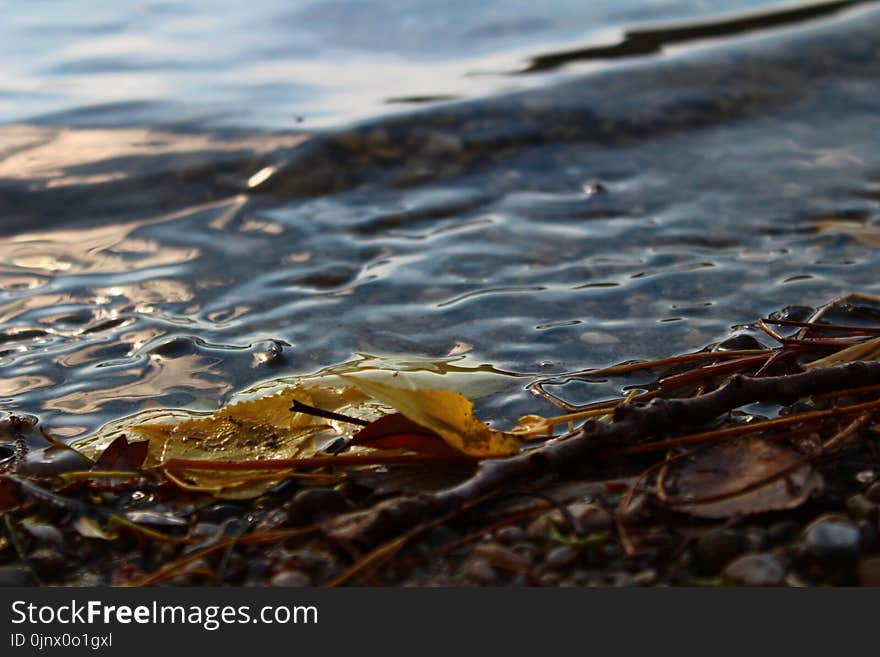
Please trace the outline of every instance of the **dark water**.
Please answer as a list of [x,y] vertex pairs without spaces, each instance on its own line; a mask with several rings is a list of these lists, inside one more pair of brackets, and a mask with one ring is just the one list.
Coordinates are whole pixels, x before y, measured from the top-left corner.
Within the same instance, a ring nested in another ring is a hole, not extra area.
[[[49,18],[26,10],[4,25],[21,60],[0,79],[4,124],[0,129],[0,406],[34,414],[61,437],[82,436],[106,421],[157,405],[212,409],[249,386],[370,355],[509,374],[481,403],[482,414],[504,420],[548,407],[522,390],[533,377],[702,348],[739,332],[738,326],[789,305],[814,306],[848,291],[876,293],[880,231],[880,5],[838,2],[824,15],[738,25],[731,9],[780,9],[769,3],[557,3],[540,15],[524,6],[414,3],[376,16],[368,4],[320,3],[289,10],[269,3],[256,15],[230,3],[228,15],[210,15],[196,2],[94,19]],[[563,390],[575,402],[608,395],[614,386],[572,383]],[[620,42],[654,44],[621,54],[599,46],[632,25],[636,35]],[[222,58],[179,35],[226,36]],[[382,74],[355,85],[353,78],[385,63],[387,74],[412,83],[384,84]],[[339,84],[314,82],[330,70],[341,70]],[[37,48],[48,33],[59,45],[55,52]],[[304,62],[301,78],[278,63]],[[134,23],[141,41],[120,37]],[[154,41],[167,33],[173,47],[159,48]],[[439,102],[385,103],[392,98]],[[465,75],[492,66],[492,75]]]

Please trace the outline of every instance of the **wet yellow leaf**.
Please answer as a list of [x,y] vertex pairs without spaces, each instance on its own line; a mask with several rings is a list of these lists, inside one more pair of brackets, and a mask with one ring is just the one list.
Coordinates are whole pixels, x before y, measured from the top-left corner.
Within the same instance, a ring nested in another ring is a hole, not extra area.
[[231,460],[249,460],[301,458],[313,455],[322,448],[321,438],[330,439],[340,434],[338,423],[289,410],[294,399],[330,411],[339,411],[366,401],[366,397],[355,388],[322,388],[318,386],[294,385],[268,397],[234,403],[206,416],[193,418],[173,424],[161,423],[137,424],[127,428],[135,436],[150,439],[150,445],[146,465],[157,465],[172,458],[191,459],[201,458]]
[[521,440],[511,433],[493,430],[473,416],[473,403],[458,392],[398,387],[361,377],[341,376],[346,380],[376,400],[392,407],[407,418],[420,426],[437,434],[451,447],[463,453],[478,458],[499,458],[513,455],[520,452]]
[[260,469],[260,460],[303,458],[314,456],[330,440],[351,430],[351,425],[290,411],[293,399],[323,409],[371,419],[377,415],[376,409],[367,404],[369,398],[355,387],[326,387],[315,384],[304,385],[298,383],[266,397],[231,404],[209,415],[189,415],[174,423],[166,422],[169,417],[180,418],[181,412],[172,411],[154,416],[157,422],[115,426],[116,431],[124,430],[132,439],[149,439],[149,449],[145,463],[146,467],[159,466],[172,459],[231,461],[254,461],[254,470],[224,471],[220,465],[216,470],[191,470],[177,473],[177,478],[193,490],[210,493],[223,498],[251,498],[272,488],[289,475]]

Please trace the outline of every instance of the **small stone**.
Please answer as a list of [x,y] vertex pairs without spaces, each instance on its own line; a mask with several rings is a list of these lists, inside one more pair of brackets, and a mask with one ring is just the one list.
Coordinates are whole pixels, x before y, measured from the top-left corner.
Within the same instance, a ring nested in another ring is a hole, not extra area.
[[633,584],[637,586],[650,586],[656,583],[658,579],[658,575],[656,571],[652,569],[647,569],[634,574],[632,578],[633,580]]
[[554,570],[560,570],[564,569],[573,563],[579,557],[579,551],[570,546],[559,546],[549,551],[545,559],[544,564],[547,569]]
[[[580,529],[584,533],[591,533],[605,530],[612,525],[613,520],[609,512],[600,506],[592,503],[577,503],[569,506],[568,511],[578,524]],[[558,508],[544,513],[534,520],[529,526],[526,533],[531,540],[548,540],[551,536],[551,528],[554,527],[562,533],[568,533],[572,531],[567,518]]]
[[266,531],[286,526],[289,520],[289,516],[288,513],[281,509],[274,509],[266,514],[257,524],[255,528],[256,531]]
[[542,541],[549,540],[551,517],[549,514],[543,514],[530,523],[526,531],[528,538],[535,541]]
[[871,518],[876,512],[879,506],[867,498],[867,496],[860,494],[856,494],[847,499],[846,503],[846,507],[849,513],[855,518]]
[[6,565],[0,567],[0,587],[18,587],[31,586],[36,583],[26,567],[19,565]]
[[246,513],[246,509],[240,506],[229,504],[221,504],[212,505],[199,510],[198,515],[200,520],[210,523],[219,523],[229,518],[242,518]]
[[533,562],[538,551],[536,546],[532,542],[522,541],[511,546],[512,550],[521,557],[526,560],[529,564]]
[[38,543],[52,545],[56,547],[61,547],[64,541],[62,533],[54,526],[46,524],[24,525],[27,531]]
[[596,504],[590,503],[580,503],[569,506],[569,511],[579,524],[582,531],[586,533],[599,532],[607,529],[613,524],[613,519],[611,515],[607,510]]
[[71,471],[86,470],[92,466],[92,462],[79,452],[71,448],[52,446],[28,452],[17,468],[18,473],[29,475],[51,476]]
[[514,525],[510,525],[499,530],[495,534],[496,541],[506,545],[512,545],[522,541],[526,538],[526,532],[518,526]]
[[880,505],[880,481],[879,481],[872,484],[865,492],[865,498],[871,502]]
[[43,576],[53,576],[64,570],[67,564],[67,559],[58,549],[51,547],[40,547],[29,555],[29,560],[37,572]]
[[770,553],[753,553],[740,556],[725,566],[721,576],[727,583],[739,586],[781,586],[785,580],[786,570],[780,560]]
[[480,558],[473,558],[467,564],[463,572],[466,577],[478,584],[487,585],[495,584],[497,581],[497,573],[490,563],[484,559]]
[[288,570],[279,573],[272,577],[270,584],[274,587],[306,587],[311,585],[311,578],[304,572],[296,570]]
[[549,587],[558,585],[562,578],[562,577],[558,572],[552,571],[546,571],[537,576],[534,581],[535,586]]
[[804,531],[805,550],[808,557],[827,565],[848,565],[857,561],[860,553],[861,534],[857,526],[845,516],[835,515],[824,515],[813,521]]
[[694,548],[695,566],[701,574],[713,574],[736,557],[750,549],[750,540],[744,532],[729,528],[717,528],[708,531],[700,537]]
[[503,570],[513,572],[521,572],[527,569],[529,565],[529,560],[519,554],[512,549],[494,542],[480,544],[474,548],[473,553],[474,557],[485,559],[491,566]]
[[866,484],[874,481],[877,477],[874,471],[869,469],[858,472],[855,477],[858,482],[862,484]]
[[858,569],[859,585],[866,586],[876,587],[880,586],[880,555],[875,555],[861,560]]

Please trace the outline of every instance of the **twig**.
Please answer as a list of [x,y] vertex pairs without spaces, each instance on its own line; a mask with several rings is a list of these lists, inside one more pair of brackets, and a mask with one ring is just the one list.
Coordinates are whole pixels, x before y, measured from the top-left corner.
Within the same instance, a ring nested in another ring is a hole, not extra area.
[[880,383],[880,362],[853,362],[845,365],[816,369],[800,374],[758,378],[735,375],[724,385],[712,392],[688,399],[655,399],[646,405],[626,404],[615,408],[615,421],[609,424],[589,422],[579,429],[549,441],[540,447],[507,459],[483,461],[473,476],[459,485],[434,493],[386,500],[369,509],[340,517],[327,525],[328,533],[336,531],[367,546],[380,543],[408,528],[449,511],[492,492],[504,484],[551,472],[558,472],[565,467],[583,460],[610,446],[626,446],[683,425],[698,425],[745,404],[764,400],[788,405],[802,397],[851,386],[854,380],[865,384]]
[[312,416],[354,424],[360,426],[366,426],[370,424],[369,421],[322,409],[309,405],[294,399],[289,411],[297,412]]

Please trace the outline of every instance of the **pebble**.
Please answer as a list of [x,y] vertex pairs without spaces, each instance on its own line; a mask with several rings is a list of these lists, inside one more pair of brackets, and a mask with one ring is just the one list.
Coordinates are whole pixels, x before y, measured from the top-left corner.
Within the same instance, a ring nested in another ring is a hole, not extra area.
[[727,583],[739,586],[781,586],[785,580],[786,570],[783,564],[774,555],[767,553],[752,553],[738,557],[725,566],[722,573],[722,577]]
[[240,506],[229,504],[221,504],[212,505],[199,510],[198,515],[200,520],[210,523],[219,523],[229,518],[241,518],[246,514],[246,510]]
[[512,545],[523,541],[526,537],[526,532],[518,526],[514,525],[510,525],[500,529],[495,533],[495,537],[498,542],[507,545]]
[[289,514],[281,509],[274,509],[265,515],[257,524],[254,531],[265,531],[275,529],[286,526],[289,521]]
[[474,557],[484,559],[492,566],[499,569],[512,572],[522,572],[528,568],[530,560],[511,549],[496,542],[479,544],[473,550]]
[[658,573],[653,569],[646,569],[636,573],[632,576],[633,584],[636,586],[650,586],[655,584],[658,580]]
[[480,558],[473,558],[468,562],[463,571],[464,575],[470,580],[478,584],[487,585],[495,584],[498,578],[495,570],[487,560]]
[[880,587],[880,555],[877,555],[865,558],[860,562],[858,569],[859,584],[863,586]]
[[75,450],[63,447],[52,446],[28,452],[23,460],[19,465],[17,471],[22,474],[30,475],[51,476],[71,471],[86,470],[92,466],[92,462]]
[[62,533],[54,526],[46,524],[35,524],[33,525],[25,525],[25,529],[39,543],[52,545],[56,547],[62,547],[64,540]]
[[17,587],[30,586],[35,584],[27,568],[20,565],[6,565],[0,567],[0,587]]
[[879,481],[872,484],[865,492],[865,498],[871,502],[875,504],[880,505],[880,481]]
[[534,586],[550,587],[558,585],[562,578],[562,577],[558,572],[552,571],[546,571],[537,576],[534,581]]
[[62,552],[55,548],[51,547],[41,547],[34,551],[29,556],[29,560],[37,572],[43,576],[53,576],[64,570],[67,565],[67,559]]
[[279,573],[272,577],[270,584],[274,587],[306,587],[311,585],[311,578],[304,572],[296,570],[288,570]]
[[511,546],[511,549],[529,563],[533,562],[538,551],[535,545],[531,542],[523,541],[524,542],[517,543]]
[[605,509],[595,504],[589,503],[582,503],[570,506],[569,510],[578,522],[584,532],[589,533],[602,531],[607,529],[613,524],[613,519],[610,513]]
[[694,548],[695,565],[701,574],[708,574],[715,573],[726,564],[736,557],[750,549],[750,540],[746,534],[731,528],[717,528],[708,531],[700,537]]
[[812,522],[804,531],[805,555],[828,566],[853,564],[858,559],[860,552],[861,533],[856,525],[850,520],[844,516],[829,514],[820,517]]
[[545,567],[551,570],[560,570],[564,569],[573,563],[579,557],[579,551],[571,546],[557,546],[550,550],[547,555],[544,562]]
[[847,499],[846,503],[846,507],[851,516],[858,518],[869,518],[874,516],[878,509],[878,505],[870,500],[866,495],[856,494]]
[[[599,505],[584,502],[568,505],[568,511],[579,525],[581,530],[585,534],[602,531],[608,529],[613,521],[610,513]],[[534,520],[529,526],[526,532],[528,537],[533,540],[548,540],[551,536],[551,527],[555,526],[560,532],[567,533],[571,531],[566,518],[558,508],[544,513]]]

